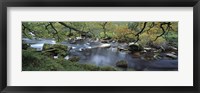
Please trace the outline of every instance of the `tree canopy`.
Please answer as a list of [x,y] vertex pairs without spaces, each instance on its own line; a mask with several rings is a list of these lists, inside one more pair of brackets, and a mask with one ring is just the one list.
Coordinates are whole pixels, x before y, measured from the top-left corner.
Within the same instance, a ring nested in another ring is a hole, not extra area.
[[97,39],[95,38],[103,39],[108,38],[121,42],[135,42],[140,43],[144,45],[146,45],[150,43],[171,42],[177,43],[178,41],[178,22],[111,22],[107,21],[109,22],[22,22],[22,36],[26,38],[52,38],[59,42],[61,42],[71,38],[79,37],[90,38]]

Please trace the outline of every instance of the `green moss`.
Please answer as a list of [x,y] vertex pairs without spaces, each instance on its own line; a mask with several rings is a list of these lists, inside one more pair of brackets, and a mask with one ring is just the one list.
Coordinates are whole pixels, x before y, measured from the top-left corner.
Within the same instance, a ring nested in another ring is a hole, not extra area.
[[26,50],[31,46],[28,44],[23,42],[22,45],[22,49]]
[[105,66],[100,68],[102,72],[103,71],[115,71],[120,70],[109,66]]
[[81,57],[75,56],[68,59],[68,60],[72,62],[77,62],[81,59],[79,58]]

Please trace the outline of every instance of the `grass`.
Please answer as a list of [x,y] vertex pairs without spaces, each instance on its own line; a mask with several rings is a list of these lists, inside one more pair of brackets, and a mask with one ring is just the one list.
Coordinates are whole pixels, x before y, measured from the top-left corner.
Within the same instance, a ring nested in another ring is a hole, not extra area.
[[107,66],[101,67],[89,64],[80,64],[77,62],[72,62],[68,60],[62,59],[63,58],[54,59],[44,55],[40,52],[33,51],[29,50],[22,50],[22,70],[25,71],[116,71],[120,69],[118,69],[113,67]]

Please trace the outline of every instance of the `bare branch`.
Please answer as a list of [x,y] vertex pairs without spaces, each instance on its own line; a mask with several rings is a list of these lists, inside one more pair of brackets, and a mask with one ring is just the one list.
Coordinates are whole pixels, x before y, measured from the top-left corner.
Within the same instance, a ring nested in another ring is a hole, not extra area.
[[163,25],[167,25],[167,29],[169,26],[170,28],[171,22],[164,22],[160,24],[160,28],[162,29],[162,33],[158,36],[156,37],[154,41],[155,41],[160,37],[164,35],[166,31],[165,30],[163,27]]
[[150,30],[156,25],[154,24],[156,23],[152,22],[149,28],[150,29],[145,30],[147,31],[147,34],[149,34],[149,30]]
[[143,28],[142,28],[140,32],[139,32],[134,36],[137,36],[137,41],[136,39],[135,43],[139,41],[139,36],[144,30],[146,26],[147,22],[144,22]]
[[79,30],[66,24],[63,22],[57,22],[64,26],[75,31],[81,32],[83,32]]
[[59,37],[57,29],[53,26],[52,22],[49,22],[50,26],[53,28],[56,33],[55,34],[57,35],[58,41],[60,41],[60,37]]

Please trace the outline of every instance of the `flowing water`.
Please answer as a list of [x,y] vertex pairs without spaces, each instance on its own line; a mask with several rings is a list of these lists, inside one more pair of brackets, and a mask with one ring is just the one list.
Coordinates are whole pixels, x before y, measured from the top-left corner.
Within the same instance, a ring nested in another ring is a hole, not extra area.
[[[139,71],[147,70],[148,71],[175,71],[173,70],[177,71],[178,69],[178,60],[169,60],[167,59],[155,60],[151,62],[147,62],[138,58],[134,58],[129,51],[118,51],[117,47],[126,47],[126,45],[122,43],[113,42],[109,43],[100,43],[99,41],[85,40],[78,40],[77,42],[73,44],[74,43],[65,42],[61,42],[61,44],[65,45],[71,48],[70,51],[70,55],[66,57],[67,59],[70,57],[75,56],[79,56],[80,58],[79,63],[84,64],[93,64],[99,66],[113,66],[115,67],[117,61],[124,60],[128,62],[128,67],[129,69],[133,69]],[[54,40],[50,39],[46,39],[32,40],[25,38],[23,38],[23,41],[30,44],[32,48],[36,48],[37,51],[42,51],[42,46],[43,48],[44,43],[51,44],[56,44],[56,42]]]

